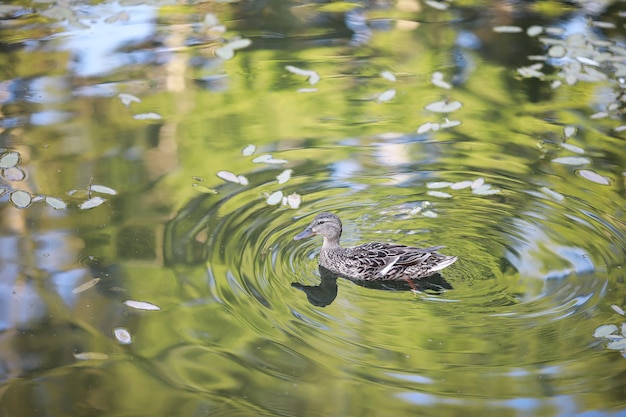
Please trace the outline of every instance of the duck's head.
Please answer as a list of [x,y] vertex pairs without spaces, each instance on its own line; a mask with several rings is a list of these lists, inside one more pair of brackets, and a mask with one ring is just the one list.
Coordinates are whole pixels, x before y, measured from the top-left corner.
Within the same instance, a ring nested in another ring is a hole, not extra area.
[[324,212],[317,215],[306,229],[302,232],[294,237],[294,240],[299,240],[313,236],[320,235],[324,237],[325,243],[328,242],[338,243],[342,232],[342,224],[338,216],[332,213]]

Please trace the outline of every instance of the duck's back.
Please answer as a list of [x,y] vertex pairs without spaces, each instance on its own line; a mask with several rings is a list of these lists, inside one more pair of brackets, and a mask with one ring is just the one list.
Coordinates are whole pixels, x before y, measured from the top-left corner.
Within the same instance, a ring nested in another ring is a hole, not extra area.
[[436,251],[443,246],[420,248],[403,245],[378,242],[371,242],[359,246],[322,251],[320,255],[320,265],[338,274],[357,280],[402,280],[419,278],[431,275],[455,262],[457,258],[440,254]]

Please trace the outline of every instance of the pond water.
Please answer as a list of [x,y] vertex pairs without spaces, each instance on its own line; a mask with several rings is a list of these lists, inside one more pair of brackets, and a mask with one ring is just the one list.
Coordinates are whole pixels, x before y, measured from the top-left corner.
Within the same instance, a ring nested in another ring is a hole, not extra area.
[[[0,416],[626,416],[626,283],[626,127],[623,123],[626,78],[625,11],[623,2],[383,1],[367,3],[225,2],[48,2],[40,0],[0,6]],[[460,259],[412,292],[406,284],[369,286],[330,276],[316,266],[321,239],[293,240],[321,210],[337,213],[344,221],[343,244],[354,245],[373,240],[421,246],[446,246],[441,252]]]

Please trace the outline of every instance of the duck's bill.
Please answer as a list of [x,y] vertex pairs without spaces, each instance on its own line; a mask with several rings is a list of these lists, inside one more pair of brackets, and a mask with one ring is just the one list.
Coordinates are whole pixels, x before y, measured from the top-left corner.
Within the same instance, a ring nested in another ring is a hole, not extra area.
[[311,230],[308,227],[307,229],[300,233],[294,237],[294,240],[299,240],[307,238],[315,235],[315,233]]

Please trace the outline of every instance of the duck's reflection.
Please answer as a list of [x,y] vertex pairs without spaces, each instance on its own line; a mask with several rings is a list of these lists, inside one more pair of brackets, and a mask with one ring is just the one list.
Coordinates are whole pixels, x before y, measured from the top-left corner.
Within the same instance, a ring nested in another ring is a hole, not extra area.
[[393,281],[372,281],[352,280],[347,277],[342,277],[319,265],[321,283],[315,286],[305,285],[295,282],[291,283],[292,287],[299,289],[306,293],[308,301],[313,305],[320,307],[324,307],[330,304],[335,300],[338,291],[337,282],[337,278],[341,277],[347,279],[360,286],[374,289],[392,291],[412,291],[410,290],[439,294],[446,290],[453,289],[452,285],[438,273],[427,277],[411,280],[411,283],[405,280]]

